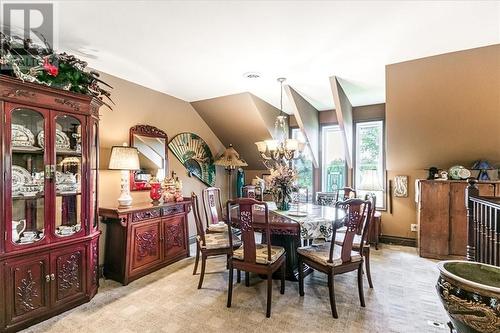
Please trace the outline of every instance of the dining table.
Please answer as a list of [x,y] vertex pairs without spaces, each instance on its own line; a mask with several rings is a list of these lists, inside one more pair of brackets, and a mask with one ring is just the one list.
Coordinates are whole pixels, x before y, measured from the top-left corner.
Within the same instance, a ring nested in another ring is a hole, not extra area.
[[[286,253],[286,279],[292,281],[298,281],[298,262],[297,249],[301,246],[303,240],[311,240],[314,247],[316,242],[324,242],[334,238],[337,230],[345,225],[346,213],[344,209],[307,203],[292,206],[290,210],[286,211],[277,210],[274,203],[268,202],[271,244],[283,247]],[[260,232],[265,230],[265,209],[256,209],[253,214],[253,227],[255,231]],[[239,228],[239,222],[236,214],[231,214],[232,227]],[[306,276],[312,270],[306,267],[304,272]],[[262,241],[264,244],[266,239],[263,235]]]

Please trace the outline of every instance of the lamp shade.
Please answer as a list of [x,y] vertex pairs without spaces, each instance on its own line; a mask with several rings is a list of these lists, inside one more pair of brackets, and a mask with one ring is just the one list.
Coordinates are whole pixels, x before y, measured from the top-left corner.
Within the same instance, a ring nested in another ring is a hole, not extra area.
[[245,166],[249,165],[244,161],[245,160],[240,159],[239,155],[235,149],[233,147],[231,143],[229,146],[222,154],[214,163],[215,165],[222,166],[226,168],[235,169],[233,168]]
[[133,147],[121,146],[113,146],[112,148],[110,160],[109,165],[109,169],[114,170],[139,170],[140,168],[139,161],[138,152],[137,148]]

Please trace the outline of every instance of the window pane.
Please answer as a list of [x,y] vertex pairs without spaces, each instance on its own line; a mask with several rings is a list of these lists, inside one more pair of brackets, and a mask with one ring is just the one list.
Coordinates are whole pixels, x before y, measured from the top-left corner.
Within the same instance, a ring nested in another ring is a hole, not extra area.
[[[310,155],[309,147],[307,145],[300,158],[293,160],[293,166],[296,168],[298,176],[298,186],[304,188],[308,188],[308,192],[309,200],[312,196],[313,188],[313,167]],[[299,128],[293,128],[292,131],[292,138],[304,143],[307,142],[302,132]]]
[[327,192],[334,191],[345,186],[347,173],[346,166],[344,144],[343,138],[339,126],[328,126],[323,127],[322,134],[322,191]]
[[377,199],[377,207],[381,208],[385,207],[384,198],[383,141],[383,121],[375,121],[371,122],[356,123],[356,168],[355,172],[356,182],[356,188],[361,195],[370,192],[376,193]]

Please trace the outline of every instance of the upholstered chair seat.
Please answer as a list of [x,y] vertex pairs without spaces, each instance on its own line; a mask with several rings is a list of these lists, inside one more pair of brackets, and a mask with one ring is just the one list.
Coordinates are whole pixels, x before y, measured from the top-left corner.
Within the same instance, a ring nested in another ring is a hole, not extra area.
[[[328,262],[329,260],[330,243],[329,242],[322,245],[314,246],[301,247],[297,249],[297,252],[305,257],[322,265],[329,266],[339,266],[343,264],[341,257],[341,253],[342,247],[335,245],[333,255],[332,262]],[[360,252],[351,251],[350,262],[356,262],[361,260]]]
[[[210,224],[207,229],[209,233],[220,233],[227,232],[227,226],[223,221],[222,223],[216,224]],[[225,224],[222,224],[223,223]]]
[[[256,263],[261,264],[268,264],[273,263],[281,257],[285,252],[284,247],[275,246],[271,246],[271,262],[268,261],[268,246],[264,244],[256,244]],[[244,260],[244,247],[241,247],[233,251],[233,258],[239,260]]]
[[[230,244],[229,240],[229,236],[227,232],[223,233],[213,233],[205,234],[205,245],[203,245],[199,236],[197,238],[200,243],[200,247],[204,249],[220,249],[229,248]],[[235,235],[233,235],[233,247],[241,246],[241,240]],[[226,229],[227,231],[227,226]]]
[[[361,238],[362,238],[361,235],[355,234],[353,240],[353,245],[352,245],[354,249],[358,249],[360,248]],[[345,233],[337,233],[336,235],[335,244],[341,246],[343,243],[345,235]],[[365,242],[364,246],[367,247],[371,246]]]

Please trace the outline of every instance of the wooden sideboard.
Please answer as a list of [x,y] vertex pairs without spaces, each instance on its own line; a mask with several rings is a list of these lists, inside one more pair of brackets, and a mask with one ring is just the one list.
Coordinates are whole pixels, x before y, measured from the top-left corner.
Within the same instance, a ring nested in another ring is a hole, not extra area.
[[[467,185],[467,181],[460,181],[420,180],[418,183],[418,203],[417,210],[418,232],[418,248],[420,256],[428,258],[439,259],[465,258],[467,249],[467,212],[466,207],[465,192]],[[484,196],[500,196],[500,182],[496,181],[486,182],[482,181],[477,183],[479,190],[479,195]]]
[[99,214],[106,225],[106,238],[104,272],[105,277],[120,282],[125,285],[132,281],[167,265],[189,256],[189,239],[187,215],[191,208],[191,202],[189,198],[185,198],[182,202],[154,205],[150,203],[139,203],[125,209],[100,207]]

